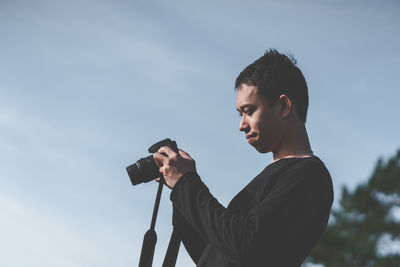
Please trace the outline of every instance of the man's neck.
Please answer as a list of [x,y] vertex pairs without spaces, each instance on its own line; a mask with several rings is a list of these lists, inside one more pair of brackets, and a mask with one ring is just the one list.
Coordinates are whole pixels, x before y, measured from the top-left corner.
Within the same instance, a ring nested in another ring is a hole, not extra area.
[[295,123],[292,127],[288,127],[285,133],[282,137],[278,146],[274,149],[273,154],[274,162],[282,158],[295,157],[308,157],[312,156],[312,152],[307,132],[304,123]]

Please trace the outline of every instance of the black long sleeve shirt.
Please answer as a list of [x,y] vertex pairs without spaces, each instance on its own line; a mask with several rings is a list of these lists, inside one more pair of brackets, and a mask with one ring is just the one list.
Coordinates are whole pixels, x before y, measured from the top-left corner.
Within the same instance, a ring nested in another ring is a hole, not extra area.
[[259,266],[283,267],[300,266],[312,248],[319,239],[327,224],[333,199],[333,192],[332,181],[328,171],[320,159],[316,157],[307,158],[285,158],[273,163],[268,166],[234,197],[226,209],[213,196],[197,174],[193,173],[185,174],[176,184],[170,196],[174,209],[174,225],[181,233],[184,245],[197,266],[234,267],[242,266],[246,267]]

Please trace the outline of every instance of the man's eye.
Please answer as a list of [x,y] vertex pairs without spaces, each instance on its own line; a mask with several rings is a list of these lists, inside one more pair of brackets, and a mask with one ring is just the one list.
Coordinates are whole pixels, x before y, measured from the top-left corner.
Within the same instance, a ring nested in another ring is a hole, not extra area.
[[245,111],[244,109],[244,113],[248,115],[251,115],[253,112],[254,111],[250,109],[246,109]]

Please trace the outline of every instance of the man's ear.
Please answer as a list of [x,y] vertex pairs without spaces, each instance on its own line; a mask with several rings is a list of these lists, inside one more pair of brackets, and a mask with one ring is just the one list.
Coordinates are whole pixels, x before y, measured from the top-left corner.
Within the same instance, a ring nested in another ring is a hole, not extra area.
[[292,102],[288,96],[286,95],[281,95],[279,98],[279,102],[281,110],[281,116],[284,118],[288,116],[292,111],[294,107]]

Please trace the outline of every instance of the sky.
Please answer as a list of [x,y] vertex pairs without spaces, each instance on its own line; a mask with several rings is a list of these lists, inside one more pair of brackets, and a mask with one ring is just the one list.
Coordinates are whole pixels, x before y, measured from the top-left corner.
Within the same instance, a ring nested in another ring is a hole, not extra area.
[[[332,176],[335,192],[335,206],[339,200],[342,185],[352,189],[369,178],[378,158],[388,158],[400,149],[398,116],[400,48],[400,4],[396,1],[313,1],[282,0],[278,1],[106,1],[102,0],[38,1],[0,0],[0,265],[9,267],[30,266],[86,267],[91,266],[133,266],[138,264],[143,236],[150,225],[157,184],[152,182],[132,187],[125,167],[148,155],[147,147],[168,136],[195,159],[198,172],[216,198],[225,205],[273,159],[270,154],[259,154],[247,144],[243,133],[238,131],[239,119],[235,105],[234,81],[241,71],[270,48],[294,55],[308,83],[310,103],[306,126],[314,153],[324,161]],[[171,207],[169,189],[165,187],[156,226],[158,240],[153,266],[161,266],[171,231]],[[177,266],[194,266],[186,252],[181,248]]]

